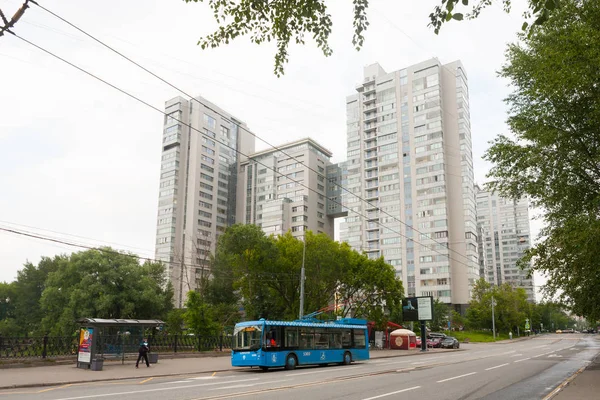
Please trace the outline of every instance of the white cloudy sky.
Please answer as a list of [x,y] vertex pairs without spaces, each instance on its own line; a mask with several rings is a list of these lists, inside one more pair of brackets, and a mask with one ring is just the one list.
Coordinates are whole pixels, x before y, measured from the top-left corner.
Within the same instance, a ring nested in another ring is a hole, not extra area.
[[[488,166],[480,159],[490,139],[505,130],[506,108],[502,100],[510,89],[495,74],[503,62],[506,44],[515,40],[515,33],[520,29],[523,0],[515,1],[513,15],[506,15],[496,3],[476,21],[447,24],[438,37],[427,26],[429,13],[439,0],[372,0],[369,15],[371,23],[363,50],[356,52],[352,45],[352,9],[350,1],[329,1],[334,21],[332,38],[333,56],[325,58],[315,46],[292,46],[285,76],[277,79],[273,74],[274,44],[258,46],[243,37],[225,47],[202,51],[196,44],[198,37],[211,32],[216,25],[207,4],[187,4],[180,0],[107,0],[101,1],[47,0],[42,5],[102,39],[188,93],[202,95],[246,122],[253,131],[275,145],[310,135],[334,153],[334,162],[345,159],[345,98],[363,78],[363,66],[378,61],[388,72],[436,56],[443,64],[460,58],[466,68],[469,80],[473,146],[476,180],[483,183]],[[9,35],[0,38],[0,224],[93,245],[106,244],[153,257],[160,162],[162,115]],[[165,100],[180,94],[33,5],[14,29],[25,38],[73,62],[162,109]],[[12,281],[26,260],[37,263],[41,257],[75,250],[71,247],[0,232],[0,281]],[[0,9],[11,16],[21,0],[0,0]],[[257,151],[267,146],[257,142]]]

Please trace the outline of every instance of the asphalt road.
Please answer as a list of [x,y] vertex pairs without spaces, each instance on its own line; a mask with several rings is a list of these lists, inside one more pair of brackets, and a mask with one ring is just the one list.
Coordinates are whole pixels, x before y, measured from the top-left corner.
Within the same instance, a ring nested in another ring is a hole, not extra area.
[[590,361],[600,350],[600,340],[591,335],[568,334],[564,335],[547,335],[526,341],[516,342],[512,346],[492,344],[471,344],[463,351],[421,355],[417,357],[400,357],[375,359],[346,366],[301,367],[293,371],[279,370],[262,371],[257,369],[242,369],[219,373],[177,377],[140,379],[11,391],[0,394],[0,400],[27,399],[45,400],[114,399],[142,400],[159,398],[163,400],[202,399],[279,399],[294,400],[347,399],[351,400],[404,399],[466,400],[471,399],[542,399],[558,385]]

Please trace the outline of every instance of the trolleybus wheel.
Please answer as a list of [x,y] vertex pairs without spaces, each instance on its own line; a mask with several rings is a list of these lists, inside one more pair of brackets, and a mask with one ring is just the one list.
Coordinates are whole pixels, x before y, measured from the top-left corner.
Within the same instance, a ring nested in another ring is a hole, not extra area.
[[297,359],[295,355],[291,354],[287,356],[285,365],[285,369],[288,370],[292,370],[296,368],[297,364]]
[[352,357],[350,352],[345,352],[344,355],[343,360],[343,364],[346,365],[350,365],[352,361]]

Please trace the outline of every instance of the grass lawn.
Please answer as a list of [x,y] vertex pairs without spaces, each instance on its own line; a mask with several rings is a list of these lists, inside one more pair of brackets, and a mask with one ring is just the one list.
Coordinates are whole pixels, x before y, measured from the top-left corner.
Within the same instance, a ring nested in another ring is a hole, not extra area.
[[508,335],[504,333],[497,333],[495,341],[492,332],[463,331],[454,331],[445,333],[449,336],[453,336],[461,342],[463,342],[468,337],[470,342],[492,342],[500,340],[504,340],[509,339]]

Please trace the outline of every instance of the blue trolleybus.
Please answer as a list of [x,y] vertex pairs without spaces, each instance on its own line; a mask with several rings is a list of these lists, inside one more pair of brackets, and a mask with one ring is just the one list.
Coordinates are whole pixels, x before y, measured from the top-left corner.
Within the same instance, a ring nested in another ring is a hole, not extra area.
[[338,363],[347,365],[354,361],[365,360],[369,359],[368,338],[368,329],[366,320],[346,318],[334,322],[302,321],[293,322],[264,320],[240,322],[234,328],[231,360],[232,366],[247,367],[257,366],[264,370],[276,367],[284,367],[290,370],[300,365]]

